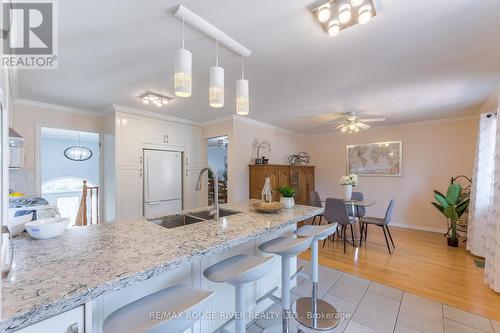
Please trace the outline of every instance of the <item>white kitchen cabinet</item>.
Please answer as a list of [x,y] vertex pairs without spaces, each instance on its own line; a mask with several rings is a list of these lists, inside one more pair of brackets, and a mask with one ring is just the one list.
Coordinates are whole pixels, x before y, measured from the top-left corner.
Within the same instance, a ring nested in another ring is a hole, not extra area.
[[200,168],[200,155],[202,140],[201,128],[195,127],[185,127],[184,130],[184,142],[186,147],[186,151],[185,160],[186,168]]
[[115,129],[116,133],[116,165],[138,165],[140,162],[140,149],[141,137],[140,133],[141,118],[131,115],[123,113],[117,113],[115,119],[116,125]]
[[50,318],[34,324],[16,331],[16,333],[84,333],[84,306],[80,306],[73,309]]
[[118,166],[117,171],[117,207],[117,214],[116,212],[117,219],[126,219],[137,218],[143,216],[142,207],[143,209],[143,190],[142,169],[138,168],[123,166]]
[[143,118],[142,125],[142,134],[143,132],[142,142],[146,144],[155,144],[175,146],[183,146],[184,142],[183,138],[182,127],[178,125],[155,119]]

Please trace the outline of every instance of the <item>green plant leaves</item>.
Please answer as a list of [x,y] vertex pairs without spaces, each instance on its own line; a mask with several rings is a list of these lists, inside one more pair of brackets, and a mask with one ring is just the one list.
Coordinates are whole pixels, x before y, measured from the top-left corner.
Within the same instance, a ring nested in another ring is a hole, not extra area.
[[278,189],[278,190],[283,197],[293,197],[295,193],[295,189],[293,187],[289,187],[285,186]]
[[460,198],[461,193],[462,189],[460,185],[456,183],[452,184],[450,184],[447,190],[446,199],[450,205],[457,205]]
[[445,196],[440,192],[436,190],[434,190],[434,196],[435,198],[440,204],[443,208],[443,209],[449,206],[449,204]]

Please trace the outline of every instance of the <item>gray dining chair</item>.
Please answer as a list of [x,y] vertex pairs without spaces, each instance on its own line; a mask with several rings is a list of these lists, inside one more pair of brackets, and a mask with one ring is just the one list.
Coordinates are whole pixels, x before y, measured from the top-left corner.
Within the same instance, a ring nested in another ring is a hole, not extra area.
[[[354,207],[354,211],[353,213],[353,208],[351,204],[346,204],[346,205],[348,209],[349,216],[354,217],[363,218],[366,214],[366,208],[362,206],[356,206]],[[351,200],[359,201],[363,201],[364,200],[364,196],[362,192],[352,192]]]
[[[355,223],[355,219],[349,216],[346,206],[344,201],[340,199],[328,198],[325,204],[324,216],[328,223],[337,223],[341,228],[341,234],[343,239],[344,253],[346,253],[346,229],[350,225],[352,242],[353,247],[356,247],[354,237],[353,224]],[[323,246],[325,245],[326,239],[324,240]]]
[[388,226],[391,222],[392,218],[392,215],[395,203],[395,199],[392,199],[389,204],[386,211],[384,218],[373,217],[369,217],[365,216],[361,221],[361,230],[360,245],[363,240],[363,235],[364,233],[365,242],[366,244],[368,225],[370,224],[375,225],[382,228],[384,233],[385,240],[389,253],[392,254],[387,235],[387,233],[394,249],[396,248],[394,244],[393,239]]
[[[320,196],[319,195],[317,191],[310,191],[309,194],[309,200],[310,206],[317,207],[323,207]],[[319,214],[315,216],[314,217],[312,223],[313,226],[315,223],[316,218],[319,217],[319,220],[318,225],[321,225],[322,219],[324,215],[325,214]]]

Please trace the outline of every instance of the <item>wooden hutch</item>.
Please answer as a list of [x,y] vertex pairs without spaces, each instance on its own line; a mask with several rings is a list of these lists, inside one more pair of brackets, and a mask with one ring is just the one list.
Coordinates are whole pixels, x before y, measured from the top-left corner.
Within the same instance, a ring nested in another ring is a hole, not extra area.
[[251,199],[261,199],[261,193],[266,177],[269,177],[273,191],[273,198],[276,202],[280,199],[280,195],[278,189],[283,186],[290,186],[296,189],[295,200],[297,204],[309,205],[309,197],[308,193],[315,190],[314,166],[305,166],[277,165],[267,164],[265,165],[249,165],[249,195]]

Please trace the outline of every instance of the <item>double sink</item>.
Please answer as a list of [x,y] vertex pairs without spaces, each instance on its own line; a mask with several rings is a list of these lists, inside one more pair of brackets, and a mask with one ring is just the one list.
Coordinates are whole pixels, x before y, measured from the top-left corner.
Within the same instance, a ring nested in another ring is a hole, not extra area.
[[[169,229],[183,226],[197,223],[213,219],[215,216],[211,215],[209,210],[202,210],[204,211],[190,212],[184,214],[168,216],[163,217],[158,219],[150,220],[152,222],[156,224]],[[219,211],[219,217],[223,217],[241,213],[241,212],[225,209],[220,208]]]

